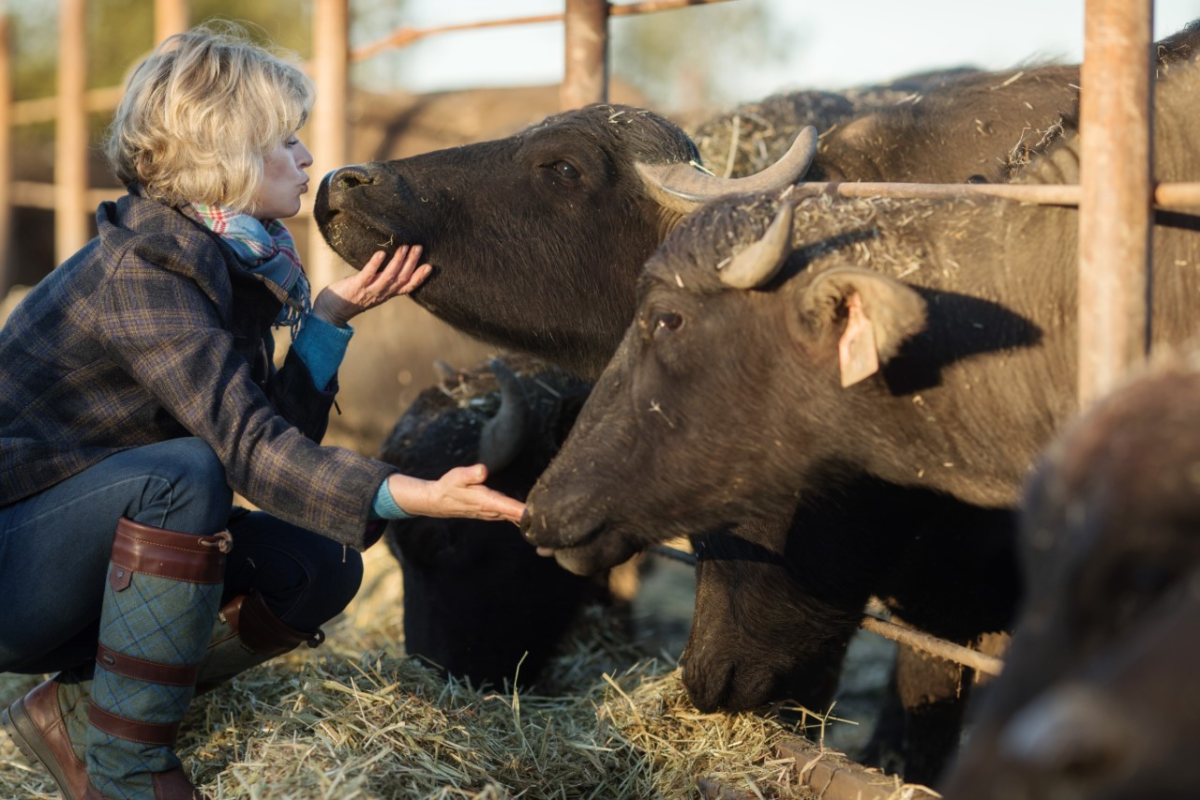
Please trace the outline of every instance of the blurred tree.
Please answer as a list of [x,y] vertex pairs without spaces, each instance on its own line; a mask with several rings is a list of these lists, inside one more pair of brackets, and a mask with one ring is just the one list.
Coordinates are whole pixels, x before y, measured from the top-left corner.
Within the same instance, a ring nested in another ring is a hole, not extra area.
[[[154,46],[153,4],[145,0],[88,0],[88,87],[95,88],[121,85],[128,69]],[[55,91],[58,4],[38,0],[9,0],[8,9],[14,26],[14,93],[17,100],[53,96]],[[284,0],[192,0],[191,16],[193,25],[215,17],[244,23],[253,39],[271,43],[307,58],[310,49],[311,27],[311,3],[297,3]]]
[[794,34],[771,24],[768,11],[756,0],[735,0],[734,2],[695,6],[679,10],[644,15],[611,17],[610,26],[610,74],[636,87],[649,98],[655,107],[674,112],[687,112],[749,100],[739,90],[740,68],[751,65],[758,67],[783,61],[789,47],[795,47]]
[[[412,26],[405,0],[351,0],[351,17],[350,38],[352,48],[375,43],[399,28]],[[402,78],[405,67],[405,48],[390,48],[364,61],[352,65],[351,80],[355,86],[373,91],[387,92],[404,86]]]

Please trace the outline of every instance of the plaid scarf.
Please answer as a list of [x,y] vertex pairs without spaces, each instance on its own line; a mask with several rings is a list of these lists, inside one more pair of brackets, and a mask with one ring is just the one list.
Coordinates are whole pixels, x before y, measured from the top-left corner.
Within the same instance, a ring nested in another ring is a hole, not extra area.
[[299,324],[311,310],[310,287],[295,247],[293,238],[284,224],[278,220],[269,220],[265,224],[249,214],[229,212],[217,205],[194,203],[184,207],[185,213],[203,224],[222,239],[233,251],[242,265],[250,272],[279,287],[286,295],[286,299],[275,321],[274,325],[290,328],[294,339]]

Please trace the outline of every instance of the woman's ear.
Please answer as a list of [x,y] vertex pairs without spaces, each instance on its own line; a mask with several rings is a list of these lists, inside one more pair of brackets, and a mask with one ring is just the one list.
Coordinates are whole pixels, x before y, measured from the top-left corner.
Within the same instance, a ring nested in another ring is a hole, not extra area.
[[800,296],[800,310],[817,330],[835,332],[842,326],[838,339],[838,351],[842,387],[850,386],[877,372],[880,366],[895,355],[905,340],[924,329],[926,322],[926,303],[916,291],[902,282],[881,274],[857,268],[834,268],[817,275]]

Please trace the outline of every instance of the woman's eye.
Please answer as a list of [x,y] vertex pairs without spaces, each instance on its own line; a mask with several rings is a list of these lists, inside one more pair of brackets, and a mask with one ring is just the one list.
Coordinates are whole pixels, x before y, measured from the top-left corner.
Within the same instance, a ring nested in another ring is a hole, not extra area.
[[672,312],[663,312],[655,315],[652,321],[652,330],[656,333],[663,331],[674,331],[679,329],[683,323],[683,318],[680,314]]
[[559,161],[550,166],[560,177],[571,180],[577,180],[580,176],[579,172],[571,163],[564,161]]

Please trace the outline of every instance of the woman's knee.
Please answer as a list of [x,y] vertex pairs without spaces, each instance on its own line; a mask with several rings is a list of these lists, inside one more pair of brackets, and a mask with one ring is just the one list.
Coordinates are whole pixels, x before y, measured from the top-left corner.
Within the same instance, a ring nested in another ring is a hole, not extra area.
[[228,486],[224,466],[212,448],[200,438],[181,438],[143,448],[143,455],[150,460],[152,480],[147,482],[146,496],[142,498],[142,507],[134,517],[137,521],[167,529],[203,535],[223,529],[231,509],[233,494]]

